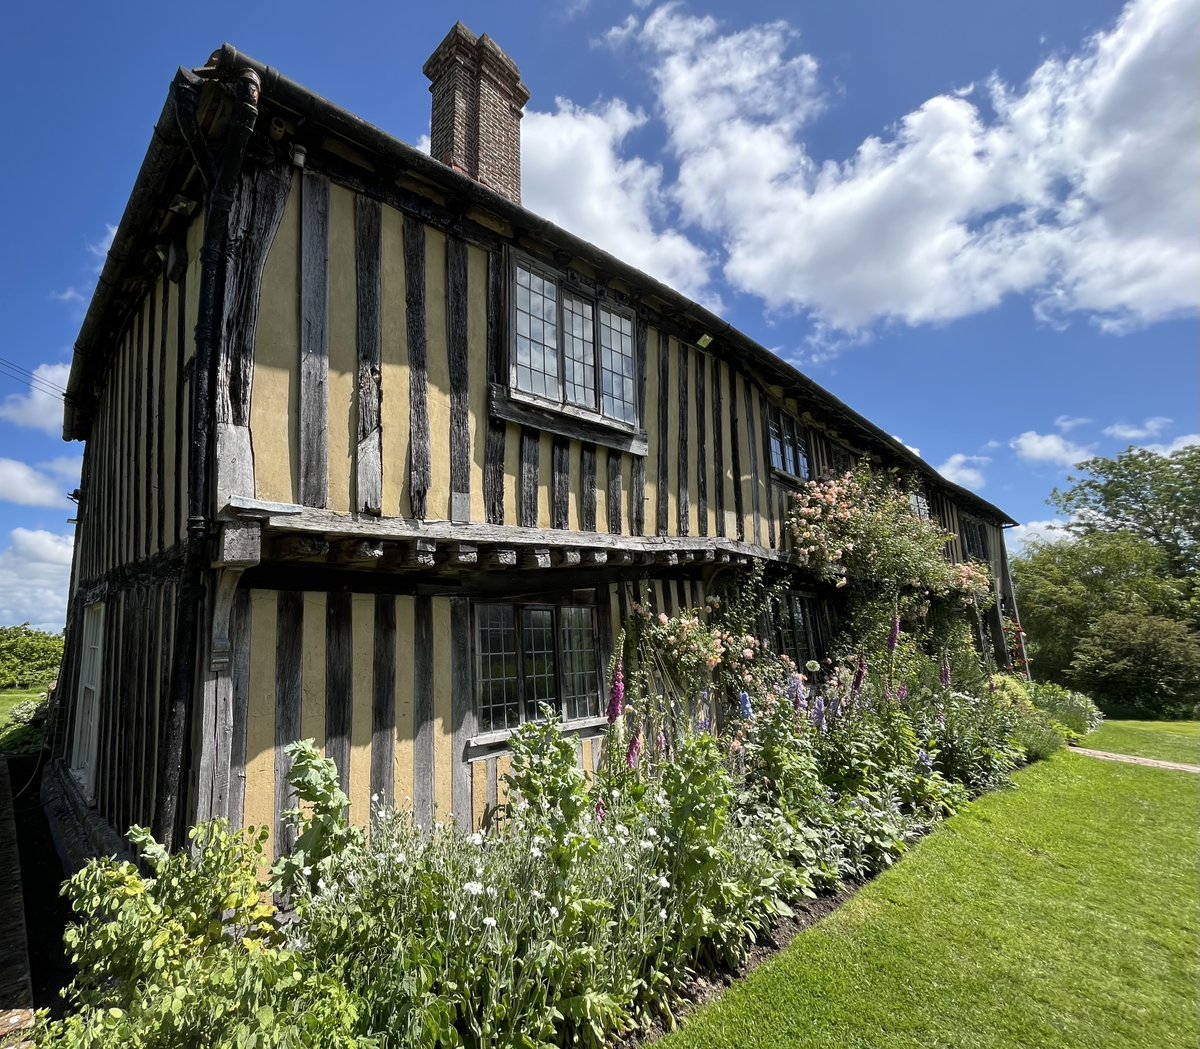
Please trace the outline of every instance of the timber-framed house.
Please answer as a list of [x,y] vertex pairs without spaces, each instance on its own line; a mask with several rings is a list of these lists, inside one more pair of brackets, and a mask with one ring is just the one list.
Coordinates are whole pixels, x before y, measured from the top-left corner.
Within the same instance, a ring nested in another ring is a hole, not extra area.
[[[628,607],[647,593],[657,611],[700,606],[715,578],[756,559],[790,572],[787,497],[803,479],[842,470],[862,456],[916,473],[926,484],[924,508],[958,536],[950,553],[990,561],[1002,605],[1012,605],[1000,510],[941,477],[910,451],[792,367],[687,298],[520,206],[520,118],[528,93],[513,62],[490,40],[456,25],[425,65],[433,97],[432,156],[398,141],[227,45],[173,82],[74,351],[63,436],[86,444],[64,662],[46,794],[73,855],[120,849],[118,833],[136,822],[177,843],[186,824],[213,816],[272,828],[273,850],[287,843],[277,813],[288,805],[284,744],[310,736],[337,762],[356,820],[365,820],[371,798],[413,806],[417,819],[479,824],[503,798],[507,735],[546,702],[558,710],[585,766],[599,760],[605,667]],[[777,642],[802,661],[820,650],[823,594],[795,571],[795,591],[777,617]],[[997,612],[991,615],[989,639],[1007,664]]]

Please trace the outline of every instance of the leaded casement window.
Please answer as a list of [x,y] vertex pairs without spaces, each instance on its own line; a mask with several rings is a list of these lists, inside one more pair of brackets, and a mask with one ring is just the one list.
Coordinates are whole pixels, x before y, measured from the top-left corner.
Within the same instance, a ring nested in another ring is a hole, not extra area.
[[986,526],[980,521],[960,513],[960,538],[964,557],[969,560],[990,562],[990,546],[988,539]]
[[824,656],[830,627],[828,620],[828,610],[824,603],[813,595],[799,592],[788,592],[781,595],[773,605],[771,618],[773,622],[776,648],[779,653],[789,655],[801,669],[809,660],[820,659]]
[[835,441],[830,440],[830,465],[832,474],[836,476],[842,475],[852,470],[855,466],[856,458],[849,449]]
[[102,641],[103,637],[104,604],[98,603],[86,607],[83,614],[82,635],[82,647],[70,761],[70,770],[78,782],[85,798],[89,803],[94,800],[103,661]]
[[565,277],[522,257],[513,257],[512,274],[510,390],[544,403],[632,429],[639,425],[636,394],[636,349],[633,314],[597,293],[590,292]]
[[598,657],[595,610],[590,604],[535,602],[522,603],[480,603],[475,605],[479,730],[481,734],[508,731],[541,716],[541,705],[548,704],[563,721],[571,722],[599,717],[602,712],[600,661]]
[[910,507],[914,515],[921,520],[926,521],[931,520],[931,514],[929,502],[924,492],[918,490],[909,492],[909,501]]
[[770,440],[771,462],[774,470],[795,479],[806,480],[811,477],[811,470],[808,445],[803,426],[791,414],[773,406],[770,413]]

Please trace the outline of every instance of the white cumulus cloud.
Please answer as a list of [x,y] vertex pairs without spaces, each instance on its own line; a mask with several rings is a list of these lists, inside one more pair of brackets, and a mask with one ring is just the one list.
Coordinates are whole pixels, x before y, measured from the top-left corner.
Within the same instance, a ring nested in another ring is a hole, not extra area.
[[1054,423],[1056,428],[1065,433],[1092,422],[1091,418],[1086,417],[1072,416],[1064,414],[1056,417]]
[[1017,453],[1019,457],[1029,462],[1054,464],[1059,466],[1070,467],[1092,455],[1093,447],[1075,444],[1059,434],[1040,434],[1035,431],[1026,431],[1013,439],[1009,444]]
[[952,482],[977,491],[985,487],[986,479],[981,468],[991,462],[990,457],[955,453],[935,469],[944,477]]
[[1045,541],[1070,540],[1071,534],[1066,529],[1067,521],[1057,518],[1047,520],[1031,521],[1005,530],[1006,541],[1010,554],[1016,556],[1024,552],[1025,545],[1032,541]]
[[1144,445],[1147,450],[1163,455],[1171,455],[1185,448],[1200,445],[1200,434],[1194,433],[1178,436],[1168,443],[1159,443]]
[[1136,441],[1160,435],[1166,428],[1172,424],[1173,420],[1166,417],[1156,416],[1146,419],[1141,425],[1114,424],[1104,428],[1103,433],[1107,436],[1122,440]]
[[620,151],[625,138],[648,119],[643,113],[632,110],[621,100],[610,100],[585,108],[559,98],[554,113],[527,111],[522,124],[522,194],[525,205],[564,228],[694,298],[716,303],[707,290],[711,264],[704,251],[680,231],[670,228],[663,203],[663,169],[640,158],[624,159]]
[[9,547],[0,552],[0,625],[12,625],[28,622],[36,628],[53,632],[61,631],[65,621],[72,555],[73,538],[71,534],[56,534],[43,530],[16,528],[9,534]]
[[[52,475],[34,468],[23,462],[7,458],[0,458],[0,500],[26,506],[58,508],[68,508],[74,505],[67,496],[68,486],[60,474]],[[77,475],[71,488],[78,480]]]
[[0,404],[0,418],[20,426],[38,429],[56,436],[62,432],[63,414],[63,403],[60,395],[52,391],[52,386],[65,390],[70,372],[70,365],[65,363],[40,364],[32,372],[35,378],[27,394],[8,394]]
[[1194,185],[1200,170],[1200,95],[1193,82],[1200,32],[1195,0],[1131,0],[1114,25],[1081,44],[1077,54],[1048,59],[1021,85],[994,77],[970,91],[951,88],[898,118],[893,129],[865,139],[851,157],[821,159],[810,154],[806,126],[828,102],[817,59],[799,49],[797,33],[784,21],[736,29],[671,4],[657,8],[640,23],[627,20],[607,39],[614,44],[635,40],[644,48],[679,176],[671,192],[684,221],[720,238],[728,282],[775,308],[807,311],[820,330],[854,334],[886,321],[919,326],[985,311],[1012,295],[1026,295],[1040,317],[1054,324],[1084,315],[1107,331],[1119,332],[1195,311],[1200,293],[1200,237],[1196,236]]

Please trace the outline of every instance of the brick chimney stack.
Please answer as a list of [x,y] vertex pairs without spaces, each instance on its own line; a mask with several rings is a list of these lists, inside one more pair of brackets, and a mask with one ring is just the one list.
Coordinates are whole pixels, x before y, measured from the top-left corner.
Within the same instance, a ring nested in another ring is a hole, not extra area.
[[431,157],[464,173],[513,202],[521,204],[520,120],[529,93],[515,64],[487,34],[477,37],[458,21],[427,61],[422,70],[432,83]]

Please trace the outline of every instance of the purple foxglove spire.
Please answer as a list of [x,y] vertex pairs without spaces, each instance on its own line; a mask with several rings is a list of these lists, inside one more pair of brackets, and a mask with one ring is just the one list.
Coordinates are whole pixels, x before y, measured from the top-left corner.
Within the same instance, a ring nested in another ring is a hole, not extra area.
[[637,764],[638,758],[642,744],[642,730],[640,725],[630,741],[626,757],[626,768],[633,769]]
[[860,654],[855,676],[851,688],[851,696],[856,698],[862,687],[865,679],[867,667],[867,663],[865,655]]
[[933,771],[933,763],[927,751],[923,747],[917,751],[916,761],[917,769],[923,774],[929,776]]
[[951,685],[951,667],[948,655],[944,661],[941,670],[940,681],[943,688],[949,688]]
[[618,662],[614,671],[610,692],[610,701],[607,711],[607,719],[610,726],[621,717],[623,710],[623,702],[625,691],[622,662]]
[[887,644],[887,652],[889,656],[894,654],[900,635],[900,618],[898,612],[896,612],[893,619],[892,625]]
[[898,704],[903,705],[908,695],[908,685],[901,685],[896,692],[896,700]]

